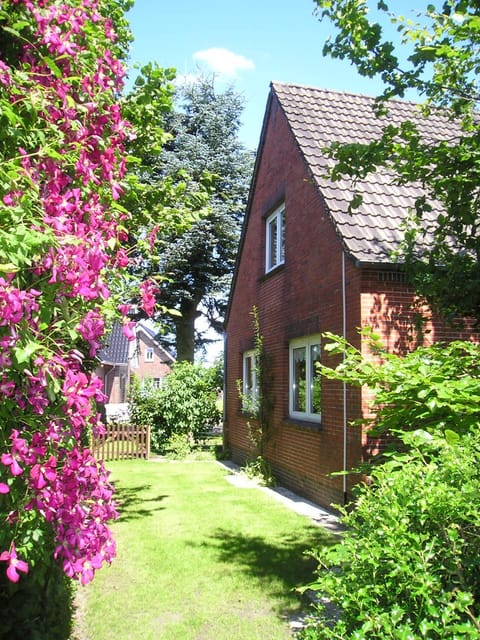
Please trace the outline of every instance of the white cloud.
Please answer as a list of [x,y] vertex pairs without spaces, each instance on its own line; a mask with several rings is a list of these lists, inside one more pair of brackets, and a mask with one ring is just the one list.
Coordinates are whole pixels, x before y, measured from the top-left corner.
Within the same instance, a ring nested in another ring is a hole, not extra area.
[[212,71],[230,76],[235,76],[238,71],[254,69],[255,66],[252,60],[223,48],[218,48],[215,47],[193,53],[193,59],[197,61],[202,62],[209,66]]

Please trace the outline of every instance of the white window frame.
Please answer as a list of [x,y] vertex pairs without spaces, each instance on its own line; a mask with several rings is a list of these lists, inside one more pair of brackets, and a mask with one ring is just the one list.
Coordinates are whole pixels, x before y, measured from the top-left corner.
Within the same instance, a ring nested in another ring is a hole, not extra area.
[[145,357],[144,355],[145,361],[146,362],[153,362],[154,360],[154,351],[153,347],[146,347],[145,352]]
[[[274,212],[267,217],[266,221],[265,268],[267,273],[278,267],[280,265],[285,263],[285,205],[283,202]],[[276,227],[275,235],[270,231]],[[271,241],[274,235],[274,242]]]
[[[321,337],[319,333],[314,335],[302,337],[291,341],[289,347],[289,414],[291,418],[314,422],[321,422],[321,412],[316,413],[312,411],[313,401],[313,385],[312,348],[318,345],[321,349]],[[295,364],[294,355],[296,350],[305,348],[305,411],[299,411],[295,409],[296,386],[295,373]]]
[[255,350],[250,350],[243,353],[242,389],[242,409],[246,411],[252,412],[256,409],[259,393],[257,375],[257,369],[256,354]]

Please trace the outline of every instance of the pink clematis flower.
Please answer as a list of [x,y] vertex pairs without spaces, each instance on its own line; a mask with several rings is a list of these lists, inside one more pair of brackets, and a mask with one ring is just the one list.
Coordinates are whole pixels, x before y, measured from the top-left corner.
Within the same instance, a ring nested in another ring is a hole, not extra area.
[[9,493],[10,489],[8,485],[6,483],[0,482],[0,494],[4,494]]
[[49,460],[43,464],[35,464],[30,471],[30,476],[34,487],[39,490],[42,489],[55,480],[57,475],[56,468],[56,460],[55,456],[50,456]]
[[135,339],[135,335],[134,331],[135,323],[133,322],[125,322],[122,326],[122,331],[123,335],[127,338],[127,340],[131,341]]
[[155,294],[159,293],[159,290],[155,283],[147,280],[140,284],[140,290],[142,302],[141,303],[141,307],[150,318],[153,315],[155,307]]
[[19,581],[20,576],[18,572],[28,573],[28,565],[25,561],[18,559],[16,551],[15,546],[12,541],[10,551],[5,551],[0,554],[0,561],[8,562],[8,567],[6,571],[7,576],[10,581],[15,583]]
[[23,471],[23,470],[18,463],[15,457],[11,454],[3,453],[1,457],[1,462],[6,466],[10,466],[10,473],[15,476],[20,475]]

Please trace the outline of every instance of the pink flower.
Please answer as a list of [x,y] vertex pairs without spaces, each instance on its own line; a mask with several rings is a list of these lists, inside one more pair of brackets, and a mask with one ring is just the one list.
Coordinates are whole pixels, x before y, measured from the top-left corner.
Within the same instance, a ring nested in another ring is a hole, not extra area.
[[75,571],[80,577],[82,585],[85,585],[92,581],[94,577],[95,570],[101,568],[103,560],[102,555],[98,554],[89,560],[85,560],[81,559],[74,563],[73,567]]
[[0,554],[0,561],[8,562],[8,567],[6,571],[7,576],[10,581],[16,583],[20,577],[18,571],[25,573],[28,573],[28,565],[25,561],[18,559],[14,543],[12,542],[10,549],[10,551],[5,551]]
[[52,455],[46,463],[42,464],[35,464],[30,471],[30,476],[33,482],[33,486],[38,490],[42,489],[55,480],[57,475],[56,468],[56,458]]
[[0,482],[0,494],[4,494],[9,493],[10,489],[8,485],[6,483]]
[[81,321],[78,327],[78,331],[82,336],[90,345],[89,354],[92,358],[95,355],[100,346],[100,338],[103,336],[105,324],[103,318],[98,310],[93,310],[88,312],[86,316]]
[[125,316],[129,313],[131,309],[131,305],[129,304],[119,304],[117,307],[118,311],[124,316]]
[[18,463],[15,457],[11,454],[3,453],[1,457],[1,462],[6,466],[10,466],[10,473],[15,476],[22,474],[23,470]]
[[123,249],[119,249],[115,257],[115,265],[118,267],[123,268],[129,265],[129,258],[127,252]]
[[160,229],[159,225],[155,225],[148,235],[148,239],[150,247],[150,250],[153,252],[155,248],[156,241],[158,233]]
[[141,299],[142,299],[141,307],[150,318],[153,314],[156,302],[155,298],[155,294],[159,293],[159,290],[155,283],[149,280],[148,280],[141,283],[140,286]]
[[122,330],[124,336],[130,341],[131,341],[135,339],[134,327],[135,327],[135,322],[132,321],[128,322],[128,321],[123,323]]

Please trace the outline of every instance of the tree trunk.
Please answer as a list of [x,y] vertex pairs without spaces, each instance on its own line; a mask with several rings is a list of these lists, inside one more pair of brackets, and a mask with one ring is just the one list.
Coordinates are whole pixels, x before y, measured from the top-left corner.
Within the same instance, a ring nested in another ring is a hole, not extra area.
[[198,315],[196,303],[183,301],[181,307],[182,317],[175,317],[176,337],[176,341],[177,361],[183,361],[194,362],[195,342],[195,321]]

